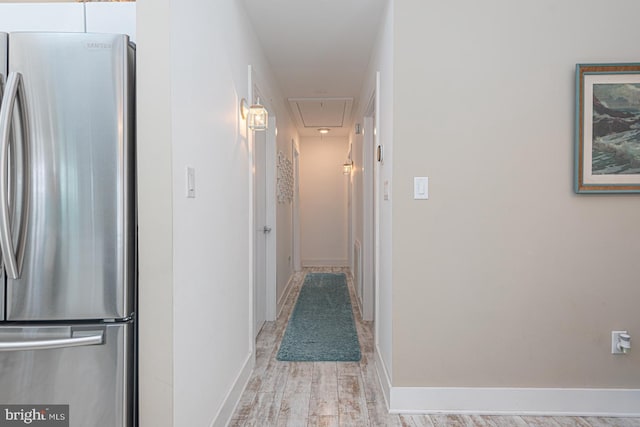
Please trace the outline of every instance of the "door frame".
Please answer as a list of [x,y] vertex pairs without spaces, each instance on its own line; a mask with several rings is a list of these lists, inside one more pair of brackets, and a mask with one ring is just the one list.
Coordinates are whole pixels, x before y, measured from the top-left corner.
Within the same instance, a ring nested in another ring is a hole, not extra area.
[[362,265],[362,314],[363,320],[368,321],[374,320],[375,316],[376,285],[377,271],[377,239],[376,224],[377,210],[376,206],[377,202],[376,194],[377,168],[375,155],[376,145],[375,117],[376,111],[376,91],[374,90],[369,99],[368,105],[364,113],[363,158],[363,204],[362,208],[363,222]]
[[[262,174],[266,177],[266,134],[257,134],[253,131],[248,130],[251,143],[251,156],[252,160],[251,175],[250,224],[251,254],[252,258],[251,265],[251,318],[252,339],[256,338],[267,318],[266,311],[266,282],[267,254],[266,235],[260,231],[266,224],[266,202],[267,196],[266,181],[263,189],[257,185],[259,180],[263,179]],[[256,147],[263,143],[265,144],[260,155]],[[257,201],[260,192],[264,192],[264,201]],[[262,260],[258,265],[258,259]],[[258,251],[265,251],[259,254]],[[264,203],[264,207],[259,206]]]
[[292,138],[291,142],[292,146],[293,170],[293,186],[292,221],[293,236],[292,249],[292,258],[293,256],[292,265],[294,271],[302,271],[300,251],[300,212],[299,189],[299,161],[300,151],[297,143]]
[[[374,120],[373,133],[374,146],[376,150],[380,147],[381,158],[379,162],[375,157],[374,160],[374,186],[373,190],[374,200],[374,222],[373,226],[374,234],[373,238],[374,252],[374,291],[373,295],[374,301],[374,318],[379,319],[380,287],[380,211],[381,206],[380,189],[380,183],[381,165],[384,161],[382,146],[380,139],[380,97],[381,79],[380,70],[375,73],[375,94],[374,102],[375,108],[373,116]],[[375,320],[374,333],[374,342],[377,349],[379,341],[381,322]]]
[[266,248],[266,308],[265,312],[267,321],[275,321],[277,313],[277,293],[276,289],[277,279],[277,192],[277,173],[276,169],[277,161],[277,145],[276,140],[277,136],[276,119],[275,114],[270,114],[268,121],[268,128],[266,132],[266,145],[265,149],[266,163],[266,221],[271,230],[267,235]]

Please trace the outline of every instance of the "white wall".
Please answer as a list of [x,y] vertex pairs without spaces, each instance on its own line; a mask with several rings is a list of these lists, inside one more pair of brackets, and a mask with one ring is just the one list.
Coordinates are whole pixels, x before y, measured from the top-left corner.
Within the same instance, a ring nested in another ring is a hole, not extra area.
[[[395,3],[394,77],[393,288],[393,385],[401,387],[523,387],[640,389],[640,351],[617,357],[610,354],[611,330],[625,329],[640,335],[639,294],[637,261],[640,255],[639,195],[577,195],[573,192],[575,81],[575,63],[637,62],[640,3],[634,0],[587,0],[512,2],[507,0],[440,2],[409,0]],[[413,176],[430,176],[429,201],[412,200]],[[630,401],[638,408],[637,391]]]
[[174,364],[173,341],[174,334],[173,285],[173,218],[171,113],[170,36],[170,0],[138,1],[137,26],[139,34],[137,56],[137,128],[139,260],[139,406],[141,427],[160,427],[173,425],[174,404]]
[[[248,224],[251,218],[251,206],[249,202],[250,160],[249,150],[237,109],[240,98],[247,95],[247,73],[231,74],[227,61],[241,61],[245,46],[239,45],[235,55],[225,49],[223,29],[227,20],[237,23],[242,29],[242,21],[234,4],[230,2],[218,2],[215,6],[207,1],[172,1],[171,16],[171,64],[172,160],[174,267],[174,425],[210,425],[241,372],[250,364],[251,348],[248,338],[250,312],[250,253]],[[196,199],[185,198],[185,172],[188,165],[196,170]]]
[[348,266],[347,244],[348,243],[347,194],[348,176],[343,175],[342,169],[348,153],[348,137],[325,137],[302,137],[300,145],[300,204],[301,226],[301,257],[303,266]]
[[[153,227],[154,240],[164,239],[173,257],[167,262],[173,269],[172,277],[161,280],[172,290],[172,301],[167,299],[164,309],[172,315],[173,339],[161,348],[154,341],[148,345],[159,353],[173,353],[173,370],[170,383],[170,398],[147,401],[158,396],[149,390],[154,375],[165,375],[157,372],[147,372],[141,380],[150,394],[143,396],[142,425],[225,425],[253,364],[251,256],[252,224],[251,190],[252,158],[245,126],[239,115],[239,99],[248,97],[248,64],[254,65],[258,87],[284,123],[282,138],[291,140],[285,112],[277,101],[280,97],[240,3],[232,0],[213,3],[202,0],[170,0],[170,20],[156,23],[156,2],[139,2],[138,51],[164,54],[157,71],[147,62],[140,71],[139,80],[155,79],[154,74],[168,75],[169,97],[156,98],[143,92],[138,110],[147,112],[149,119],[139,123],[141,135],[139,145],[147,157],[140,160],[148,167],[141,170],[143,180],[154,186],[153,179],[170,182],[163,192],[173,195],[170,222]],[[170,167],[153,167],[155,140],[150,138],[158,124],[151,121],[152,112],[168,108],[169,127],[161,140],[169,139]],[[185,198],[185,170],[188,165],[196,169],[196,199]],[[148,248],[152,243],[150,235],[139,244],[146,251],[140,258],[151,265],[158,263],[151,258],[158,248]],[[159,420],[150,412],[152,404],[173,407],[173,416]],[[155,284],[141,274],[141,290],[151,291]],[[148,215],[140,218],[142,228],[152,224]],[[150,39],[152,31],[155,36],[162,32],[167,38]],[[144,86],[151,91],[162,89]]]
[[85,27],[84,22],[84,5],[79,3],[73,4],[0,4],[0,31],[4,32],[21,31],[53,31],[76,32],[83,32]]

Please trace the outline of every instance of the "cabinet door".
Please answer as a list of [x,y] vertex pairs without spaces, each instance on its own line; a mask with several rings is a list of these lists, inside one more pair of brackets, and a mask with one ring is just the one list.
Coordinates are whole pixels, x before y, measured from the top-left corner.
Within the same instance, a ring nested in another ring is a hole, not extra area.
[[0,4],[0,32],[31,31],[79,32],[84,32],[84,12],[83,3],[57,3],[45,4],[41,3],[27,4],[13,4]]

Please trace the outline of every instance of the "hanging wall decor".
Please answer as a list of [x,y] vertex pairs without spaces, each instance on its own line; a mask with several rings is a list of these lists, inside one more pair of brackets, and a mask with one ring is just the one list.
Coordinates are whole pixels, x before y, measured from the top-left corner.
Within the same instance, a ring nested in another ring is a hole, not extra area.
[[640,193],[640,64],[578,64],[576,68],[576,136],[575,159],[575,193]]
[[294,183],[292,163],[281,150],[278,152],[277,175],[277,197],[278,203],[291,203],[293,199],[293,185]]

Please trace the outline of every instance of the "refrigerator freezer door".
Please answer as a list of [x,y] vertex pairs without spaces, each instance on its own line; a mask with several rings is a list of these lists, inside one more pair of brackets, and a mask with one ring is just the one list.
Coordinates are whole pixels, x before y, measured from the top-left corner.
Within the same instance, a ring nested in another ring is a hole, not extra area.
[[36,347],[40,343],[88,338],[103,335],[102,344],[91,342],[85,345],[37,350],[0,351],[0,376],[2,383],[0,390],[0,400],[1,404],[32,405],[69,404],[70,427],[98,426],[111,427],[132,426],[133,394],[130,371],[132,367],[132,343],[133,323],[89,326],[83,325],[60,327],[56,326],[30,327],[0,327],[0,348],[5,349],[19,343],[33,343]]
[[[6,33],[0,33],[0,101],[2,100],[4,89],[6,83],[7,75],[7,65],[8,43],[8,38]],[[4,287],[0,285],[0,321],[3,321],[5,317],[4,316],[5,302],[4,300],[5,296]],[[0,278],[3,276],[0,274]],[[4,283],[1,280],[0,283]]]
[[133,118],[133,69],[128,38],[124,35],[56,33],[10,33],[9,38],[9,71],[22,74],[29,118],[30,187],[25,252],[21,278],[7,280],[6,319],[14,321],[43,320],[123,319],[133,314],[135,208]]

